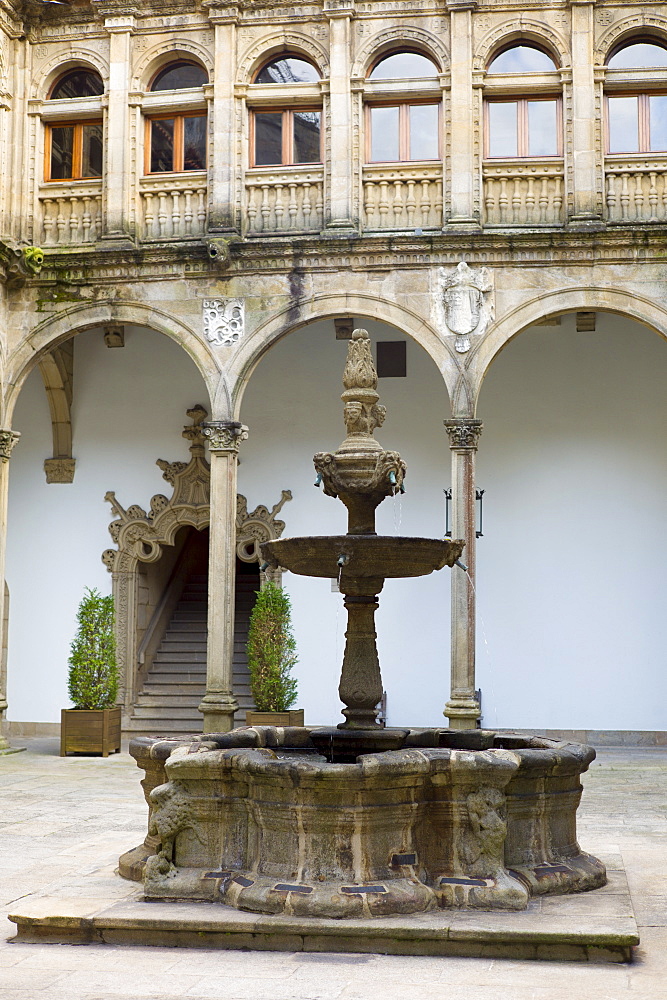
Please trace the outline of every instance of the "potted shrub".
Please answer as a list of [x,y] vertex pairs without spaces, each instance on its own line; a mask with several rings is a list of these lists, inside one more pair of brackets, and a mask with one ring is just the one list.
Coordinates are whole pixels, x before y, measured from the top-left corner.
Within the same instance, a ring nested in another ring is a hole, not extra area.
[[250,617],[247,646],[247,656],[250,673],[250,686],[256,710],[246,712],[246,725],[302,726],[304,722],[304,710],[290,710],[297,697],[297,681],[290,674],[297,661],[296,645],[291,626],[291,606],[289,598],[284,590],[272,582],[267,582],[258,594],[256,603]]
[[70,752],[99,753],[105,756],[120,749],[121,729],[121,708],[115,704],[117,694],[118,678],[115,651],[113,598],[87,588],[77,613],[77,632],[71,646],[69,661],[69,695],[75,707],[61,711],[61,757]]

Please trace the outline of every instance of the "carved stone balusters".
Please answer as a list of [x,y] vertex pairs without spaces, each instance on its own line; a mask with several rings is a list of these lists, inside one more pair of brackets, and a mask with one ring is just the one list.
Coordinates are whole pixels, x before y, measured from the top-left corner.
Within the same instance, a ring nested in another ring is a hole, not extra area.
[[228,731],[233,728],[233,718],[238,705],[234,697],[232,671],[234,628],[234,601],[236,548],[237,482],[238,451],[240,443],[248,437],[248,429],[242,424],[232,421],[210,421],[202,425],[202,432],[209,442],[210,456],[210,538],[207,679],[206,693],[199,707],[203,715],[203,729],[205,733]]
[[483,425],[481,420],[464,417],[445,419],[444,424],[449,437],[452,460],[452,537],[465,539],[465,559],[469,575],[456,567],[452,573],[451,598],[452,603],[451,624],[451,695],[444,712],[452,729],[476,728],[480,715],[480,708],[475,692],[475,630],[476,598],[474,589],[476,536],[475,513],[475,455]]
[[[8,592],[4,582],[7,518],[8,485],[9,460],[13,448],[21,435],[10,429],[0,429],[0,622],[4,632],[7,615],[6,603],[8,598]],[[6,686],[7,676],[6,645],[4,640],[1,645],[0,656],[0,721],[4,719],[7,706]],[[5,749],[10,745],[0,732],[0,749]]]

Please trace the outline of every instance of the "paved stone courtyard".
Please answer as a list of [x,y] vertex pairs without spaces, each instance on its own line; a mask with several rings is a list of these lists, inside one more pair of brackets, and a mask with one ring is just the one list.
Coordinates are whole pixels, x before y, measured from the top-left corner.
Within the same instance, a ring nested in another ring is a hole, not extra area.
[[118,854],[143,840],[147,811],[139,784],[140,773],[127,753],[106,758],[59,758],[57,740],[23,740],[28,751],[0,757],[0,906],[0,1000],[31,1000],[42,997],[57,1000],[175,1000],[181,998],[224,1000],[370,1000],[381,988],[383,1000],[613,1000],[667,1000],[667,749],[603,749],[585,779],[585,790],[578,831],[583,848],[595,853],[623,855],[642,943],[631,966],[473,959],[350,955],[285,954],[92,945],[84,946],[17,944],[10,941],[15,929],[5,916],[17,899],[65,880],[70,887],[89,872],[107,866],[110,887]]

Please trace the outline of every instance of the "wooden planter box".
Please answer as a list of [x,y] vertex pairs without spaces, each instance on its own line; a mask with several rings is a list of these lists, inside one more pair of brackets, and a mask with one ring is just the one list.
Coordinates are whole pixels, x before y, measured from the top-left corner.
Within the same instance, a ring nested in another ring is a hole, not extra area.
[[111,753],[121,750],[121,706],[111,708],[98,710],[61,710],[61,731],[60,756],[65,756],[68,752],[99,753],[106,757]]
[[256,726],[261,725],[265,726],[288,727],[304,727],[304,710],[290,710],[283,712],[261,712],[254,710],[248,710],[246,713],[246,726]]

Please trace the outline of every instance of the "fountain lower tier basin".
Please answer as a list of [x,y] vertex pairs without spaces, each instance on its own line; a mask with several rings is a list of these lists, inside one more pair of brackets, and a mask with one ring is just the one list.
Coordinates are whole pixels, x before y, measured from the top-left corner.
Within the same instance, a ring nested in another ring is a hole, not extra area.
[[356,578],[401,578],[427,575],[446,566],[452,567],[461,556],[465,542],[456,540],[372,535],[321,536],[284,538],[263,543],[260,548],[264,559],[276,568],[281,567],[299,575],[315,577],[337,578],[342,573],[343,577]]
[[[315,747],[308,728],[255,727],[183,741],[136,738],[129,750],[146,773],[144,787],[151,810],[148,843],[155,853],[145,862],[144,885],[145,898],[219,901],[242,910],[320,917],[366,917],[421,912],[440,907],[523,910],[532,895],[574,893],[598,887],[607,882],[603,864],[580,850],[576,836],[576,812],[581,796],[580,776],[596,756],[591,747],[489,731],[405,730],[402,749],[359,755],[355,763],[330,763]],[[121,874],[128,866],[127,858],[121,858]]]

